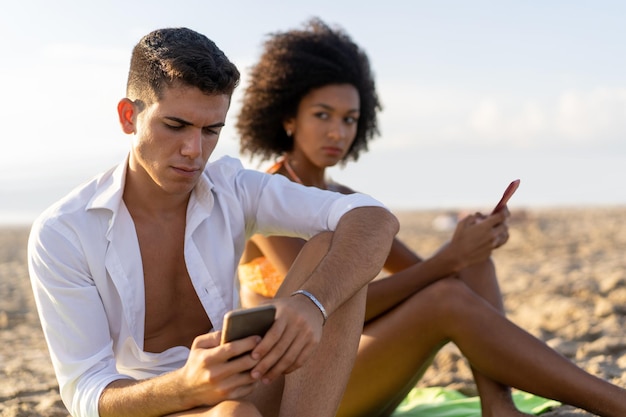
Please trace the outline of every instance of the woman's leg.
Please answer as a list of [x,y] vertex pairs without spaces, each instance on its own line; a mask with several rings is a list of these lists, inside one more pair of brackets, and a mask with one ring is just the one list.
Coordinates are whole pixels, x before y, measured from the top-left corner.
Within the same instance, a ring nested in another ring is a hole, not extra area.
[[[504,308],[493,262],[489,260],[463,270],[459,277],[472,290],[504,315]],[[486,416],[495,414],[510,413],[516,410],[512,397],[510,388],[488,378],[472,368],[474,376],[481,398],[482,414]],[[423,375],[436,353],[446,342],[442,343],[431,351],[426,358],[417,360],[421,363],[408,368],[408,375],[399,379],[405,382],[405,387],[397,392],[403,394],[408,392]],[[401,331],[408,331],[414,327],[408,323],[415,318],[410,312],[411,317],[396,319]],[[390,311],[378,318],[380,326],[387,326],[390,321],[387,316]],[[398,395],[390,404],[389,408],[394,409],[405,395]],[[361,341],[362,346],[377,342],[369,342],[365,334]],[[366,349],[362,348],[359,352],[359,363]],[[406,300],[405,302],[420,302],[416,300]],[[366,350],[371,352],[372,348]],[[373,356],[378,355],[374,352]],[[393,279],[393,276],[387,278]]]
[[[356,362],[338,416],[388,415],[396,404],[406,395],[436,350],[448,341],[453,341],[476,369],[487,378],[512,387],[579,407],[605,417],[626,416],[626,391],[587,373],[537,339],[508,320],[497,310],[458,279],[450,278],[438,281],[417,293],[382,317],[367,325],[362,336]],[[523,415],[515,410],[508,409],[499,413],[499,417]]]
[[[459,278],[468,285],[468,287],[494,307],[498,311],[505,316],[504,306],[494,264],[491,259],[486,261],[467,268],[460,273]],[[486,417],[494,415],[500,415],[507,412],[506,410],[516,410],[512,397],[511,389],[507,386],[488,378],[472,366],[472,372],[479,394],[481,402],[482,415]]]

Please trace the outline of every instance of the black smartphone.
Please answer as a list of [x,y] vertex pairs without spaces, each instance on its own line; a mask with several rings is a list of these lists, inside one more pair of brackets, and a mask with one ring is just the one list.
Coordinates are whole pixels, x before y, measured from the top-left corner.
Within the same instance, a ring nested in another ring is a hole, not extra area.
[[240,309],[229,311],[224,317],[221,341],[222,344],[239,339],[254,335],[264,336],[266,332],[270,329],[274,321],[276,308],[272,305],[268,304],[246,309]]
[[503,209],[507,204],[507,203],[519,186],[521,180],[517,179],[510,183],[504,192],[502,197],[493,210],[492,215]]

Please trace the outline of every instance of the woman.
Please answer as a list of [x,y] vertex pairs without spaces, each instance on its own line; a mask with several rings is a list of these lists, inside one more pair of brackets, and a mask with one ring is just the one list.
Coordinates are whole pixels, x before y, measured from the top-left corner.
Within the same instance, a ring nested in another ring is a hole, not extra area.
[[[454,342],[470,362],[480,397],[483,416],[523,416],[513,404],[509,386],[577,406],[602,416],[626,416],[626,391],[588,374],[506,319],[491,253],[508,240],[507,210],[487,216],[476,214],[468,216],[459,222],[450,241],[431,258],[422,259],[396,238],[385,265],[386,277],[372,281],[368,287],[364,327],[354,368],[339,411],[340,416],[385,416],[390,414],[423,374],[436,352],[449,341]],[[264,160],[279,158],[270,171],[302,184],[349,194],[352,189],[327,179],[326,168],[358,159],[360,153],[367,150],[368,141],[377,135],[377,116],[380,106],[367,56],[343,30],[331,28],[314,18],[303,29],[274,34],[266,41],[261,59],[252,69],[237,124],[241,139],[241,153]],[[247,307],[262,303],[274,294],[304,242],[294,238],[254,236],[248,243],[240,268],[242,305]]]

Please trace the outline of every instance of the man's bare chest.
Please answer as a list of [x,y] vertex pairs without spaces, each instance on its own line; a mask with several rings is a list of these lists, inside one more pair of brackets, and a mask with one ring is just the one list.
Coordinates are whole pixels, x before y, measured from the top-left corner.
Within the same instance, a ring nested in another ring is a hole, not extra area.
[[194,337],[210,330],[212,326],[198,297],[186,266],[184,254],[184,230],[162,230],[159,234],[152,230],[137,231],[142,259],[145,300],[144,340],[144,351],[159,352],[174,346],[190,346]]

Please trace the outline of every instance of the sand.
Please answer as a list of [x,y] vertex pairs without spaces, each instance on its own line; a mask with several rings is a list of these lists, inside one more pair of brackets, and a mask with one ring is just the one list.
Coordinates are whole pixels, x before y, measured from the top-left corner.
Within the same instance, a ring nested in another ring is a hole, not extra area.
[[[509,242],[494,254],[508,316],[516,323],[544,341],[588,371],[622,386],[626,386],[626,337],[624,333],[626,315],[626,207],[613,208],[555,209],[528,210],[516,213],[511,222]],[[33,302],[25,259],[28,228],[5,227],[0,230],[0,417],[68,417],[68,413],[62,404]],[[429,255],[450,236],[450,230],[441,230],[447,219],[438,212],[400,212],[399,216],[402,224],[400,235],[409,245],[423,255]],[[467,364],[454,345],[448,345],[439,354],[419,386],[448,386],[470,394],[475,393],[475,387]],[[591,415],[566,405],[543,415],[553,417],[578,417]]]

